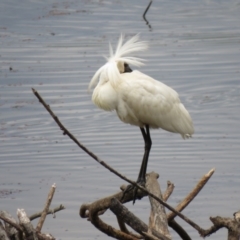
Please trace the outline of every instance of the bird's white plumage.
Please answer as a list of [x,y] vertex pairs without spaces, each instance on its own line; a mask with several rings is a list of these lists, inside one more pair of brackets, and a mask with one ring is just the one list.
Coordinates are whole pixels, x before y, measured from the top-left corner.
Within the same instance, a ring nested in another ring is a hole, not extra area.
[[161,128],[168,131],[181,134],[183,138],[189,138],[194,132],[192,121],[188,112],[184,106],[180,101],[179,97],[176,91],[164,84],[138,71],[128,72],[124,73],[124,62],[134,66],[139,66],[142,64],[142,60],[131,56],[132,53],[142,51],[148,48],[146,42],[139,41],[139,37],[137,34],[123,45],[123,38],[121,35],[114,55],[110,44],[110,58],[108,58],[108,62],[96,72],[89,85],[90,88],[96,85],[92,97],[93,102],[100,108],[107,111],[111,111],[115,110],[121,121],[141,127],[148,125],[152,128]]
[[131,54],[135,52],[142,51],[146,50],[148,47],[147,43],[143,41],[138,41],[139,39],[139,35],[136,35],[123,44],[123,39],[124,39],[123,35],[121,35],[114,55],[113,50],[113,49],[110,43],[109,42],[109,47],[110,57],[105,59],[107,59],[107,63],[100,68],[98,70],[93,77],[89,85],[89,89],[93,88],[97,83],[101,77],[102,74],[104,73],[109,82],[110,80],[112,85],[116,83],[117,85],[120,78],[120,74],[119,69],[121,72],[122,68],[122,64],[120,63],[126,63],[139,67],[143,65],[142,61],[145,61],[142,59],[131,56],[126,56],[127,54]]

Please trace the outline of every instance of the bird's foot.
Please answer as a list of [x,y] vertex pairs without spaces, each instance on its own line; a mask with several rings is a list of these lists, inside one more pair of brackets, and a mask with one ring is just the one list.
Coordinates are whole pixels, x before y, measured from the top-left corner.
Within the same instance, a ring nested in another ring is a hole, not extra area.
[[[136,186],[132,185],[128,185],[124,191],[123,190],[123,194],[121,198],[121,202],[122,202],[124,198],[126,193],[133,192],[133,204],[134,204],[137,198],[137,195],[138,188]],[[145,183],[146,183],[145,179],[138,179],[136,183],[144,187],[145,187]],[[142,199],[140,198],[138,198],[138,199]]]

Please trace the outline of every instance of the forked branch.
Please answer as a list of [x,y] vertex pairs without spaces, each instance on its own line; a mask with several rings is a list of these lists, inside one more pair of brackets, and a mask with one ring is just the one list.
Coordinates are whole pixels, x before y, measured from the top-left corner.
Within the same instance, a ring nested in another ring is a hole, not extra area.
[[32,88],[32,90],[34,94],[39,100],[39,101],[45,108],[49,113],[58,125],[63,132],[64,135],[68,135],[70,139],[71,139],[84,151],[100,164],[119,177],[124,180],[128,182],[136,187],[140,189],[156,200],[181,218],[194,228],[200,233],[203,229],[190,219],[181,213],[175,210],[175,209],[165,202],[148,191],[143,187],[135,182],[127,178],[118,172],[107,164],[92,152],[90,151],[73,136],[64,126],[60,121],[56,115],[54,114],[49,105],[47,105],[40,95],[36,90]]

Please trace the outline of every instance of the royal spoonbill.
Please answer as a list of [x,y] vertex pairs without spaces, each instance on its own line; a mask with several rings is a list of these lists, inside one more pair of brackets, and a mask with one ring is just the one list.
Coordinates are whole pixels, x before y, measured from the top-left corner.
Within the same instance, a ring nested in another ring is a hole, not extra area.
[[[147,168],[148,159],[152,143],[150,135],[150,128],[155,129],[161,128],[167,131],[180,134],[183,139],[191,137],[194,132],[193,124],[190,115],[180,100],[177,92],[163,83],[150,77],[139,71],[131,69],[129,65],[139,67],[143,65],[143,60],[132,55],[135,53],[148,49],[148,43],[139,40],[139,35],[136,35],[124,43],[124,38],[121,34],[114,54],[114,52],[111,44],[109,44],[110,55],[107,59],[106,63],[96,71],[89,85],[89,89],[93,89],[92,98],[93,103],[105,111],[115,111],[122,122],[137,126],[140,128],[145,144],[145,150],[137,182],[144,186],[146,181],[145,177]],[[136,198],[136,187],[134,190],[134,203]]]

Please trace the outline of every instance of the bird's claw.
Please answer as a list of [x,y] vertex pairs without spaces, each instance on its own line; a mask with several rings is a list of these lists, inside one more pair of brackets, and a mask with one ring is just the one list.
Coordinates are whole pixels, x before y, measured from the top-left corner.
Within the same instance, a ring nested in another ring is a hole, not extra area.
[[[133,204],[134,204],[137,198],[137,194],[138,188],[136,186],[132,185],[128,185],[125,190],[124,190],[121,198],[121,202],[122,202],[127,192],[128,193],[130,192],[133,191]],[[142,186],[144,187],[145,185],[145,181],[143,180],[138,180],[137,183]]]

